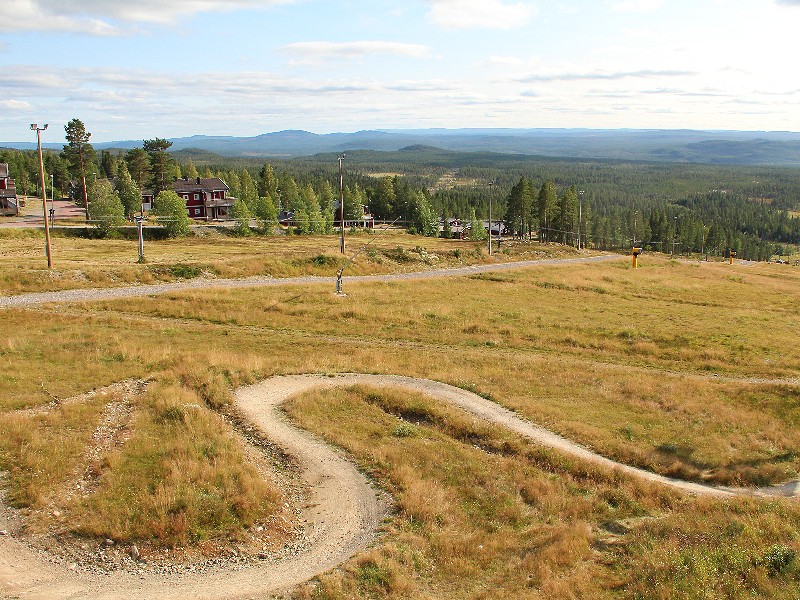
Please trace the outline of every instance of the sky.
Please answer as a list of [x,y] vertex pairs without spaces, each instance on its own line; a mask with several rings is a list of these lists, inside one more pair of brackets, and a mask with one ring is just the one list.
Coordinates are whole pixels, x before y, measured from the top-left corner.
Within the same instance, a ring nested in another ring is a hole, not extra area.
[[0,17],[0,141],[36,141],[30,123],[49,124],[42,141],[63,143],[65,122],[79,117],[96,142],[207,135],[250,136],[293,128],[322,133],[382,129],[443,128],[542,128],[751,130],[800,131],[800,0],[407,0],[400,2],[385,0],[1,0]]

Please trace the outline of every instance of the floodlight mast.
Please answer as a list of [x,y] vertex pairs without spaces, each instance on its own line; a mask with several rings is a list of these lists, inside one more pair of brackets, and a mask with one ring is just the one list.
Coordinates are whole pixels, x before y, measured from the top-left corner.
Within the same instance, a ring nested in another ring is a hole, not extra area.
[[340,182],[340,217],[341,225],[340,248],[341,254],[345,254],[344,219],[345,214],[344,210],[343,187],[343,161],[346,155],[344,152],[338,156]]
[[41,131],[48,129],[48,124],[44,124],[41,128],[35,123],[30,125],[31,130],[36,131],[37,135],[37,142],[38,154],[40,166],[41,188],[43,207],[43,215],[46,244],[46,252],[48,269],[52,268],[52,263],[50,233],[48,223],[47,199],[43,160],[41,144]]

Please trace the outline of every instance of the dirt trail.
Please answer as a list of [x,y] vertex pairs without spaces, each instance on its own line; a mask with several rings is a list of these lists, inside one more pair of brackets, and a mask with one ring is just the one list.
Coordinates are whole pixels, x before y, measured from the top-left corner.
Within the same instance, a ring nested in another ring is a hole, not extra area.
[[0,591],[4,596],[43,599],[77,599],[118,600],[132,596],[164,600],[249,598],[282,591],[334,567],[365,548],[373,541],[387,508],[385,501],[350,461],[317,438],[288,424],[278,408],[287,398],[312,389],[360,384],[401,388],[418,391],[454,405],[480,418],[508,429],[548,447],[580,459],[621,471],[631,476],[673,487],[693,494],[726,497],[739,495],[796,497],[800,492],[798,482],[758,489],[736,489],[710,486],[673,479],[615,462],[521,418],[511,411],[468,391],[439,382],[402,376],[350,374],[332,376],[318,375],[279,376],[236,391],[236,403],[243,415],[260,429],[264,435],[296,458],[302,470],[302,477],[312,488],[309,505],[302,517],[307,523],[305,551],[277,562],[265,562],[257,566],[217,570],[200,574],[186,573],[166,576],[136,573],[116,573],[104,576],[79,574],[49,562],[41,555],[8,536],[0,536]]
[[270,386],[277,382],[284,386],[293,381],[296,393],[315,388],[362,384],[387,387],[398,387],[418,391],[447,402],[488,422],[505,428],[542,445],[582,460],[620,471],[633,477],[669,486],[693,494],[726,497],[746,495],[751,496],[773,496],[794,497],[800,495],[800,481],[793,481],[774,486],[759,488],[736,488],[708,485],[667,477],[642,469],[619,463],[596,453],[551,431],[533,424],[509,410],[474,393],[441,382],[396,375],[341,374],[333,376],[306,375],[277,377],[266,381],[262,385]]
[[[7,535],[0,535],[0,596],[49,600],[60,599],[127,600],[131,597],[163,600],[252,598],[286,590],[340,564],[366,547],[375,537],[377,529],[387,512],[387,501],[342,454],[311,435],[288,424],[276,408],[289,397],[313,384],[314,380],[278,378],[237,391],[236,398],[238,407],[268,438],[295,458],[302,472],[302,478],[311,487],[308,506],[300,518],[306,522],[304,551],[275,562],[266,560],[255,566],[213,569],[207,572],[170,574],[116,572],[109,575],[93,575],[75,572],[64,566],[49,562],[46,557]],[[0,521],[0,530],[5,530],[4,522]]]

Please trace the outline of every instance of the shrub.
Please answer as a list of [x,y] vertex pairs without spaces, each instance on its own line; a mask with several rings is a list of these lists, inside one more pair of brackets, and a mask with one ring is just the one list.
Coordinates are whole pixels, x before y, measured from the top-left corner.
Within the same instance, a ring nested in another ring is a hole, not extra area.
[[169,237],[177,237],[187,235],[189,232],[190,221],[186,207],[185,201],[173,191],[161,191],[155,198],[153,212],[157,217],[157,222],[165,228]]
[[785,573],[790,567],[794,561],[796,556],[795,550],[784,545],[777,544],[770,547],[764,555],[762,559],[762,563],[765,567],[769,575],[772,577]]
[[412,425],[408,423],[401,423],[396,426],[393,432],[393,436],[402,438],[409,437],[416,437],[417,433],[417,429]]

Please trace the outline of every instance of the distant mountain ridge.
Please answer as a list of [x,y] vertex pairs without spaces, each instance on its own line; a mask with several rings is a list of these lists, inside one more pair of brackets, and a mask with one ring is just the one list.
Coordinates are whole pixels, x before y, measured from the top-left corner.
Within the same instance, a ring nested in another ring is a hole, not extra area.
[[[316,134],[301,130],[290,130],[266,133],[251,137],[215,136],[198,135],[170,139],[173,144],[171,151],[194,149],[231,157],[298,157],[330,152],[344,152],[358,150],[393,151],[419,146],[464,152],[491,152],[551,157],[744,165],[800,166],[800,132],[772,132],[620,129],[614,130],[568,129],[410,129],[406,130],[370,130],[347,133]],[[141,139],[93,144],[99,150],[110,148],[127,149],[142,145]],[[1,147],[24,149],[36,148],[34,143],[0,143]],[[61,144],[45,144],[47,148],[61,149]]]

